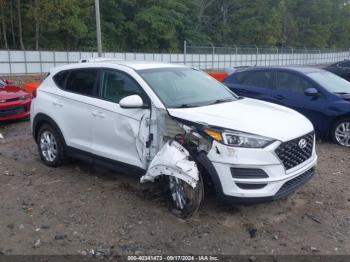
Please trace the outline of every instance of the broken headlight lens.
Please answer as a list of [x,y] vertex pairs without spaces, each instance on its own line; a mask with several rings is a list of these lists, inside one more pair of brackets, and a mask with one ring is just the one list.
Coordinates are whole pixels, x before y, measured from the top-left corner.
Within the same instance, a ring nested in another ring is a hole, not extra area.
[[219,130],[205,129],[204,131],[215,140],[229,146],[237,147],[250,148],[263,148],[275,141],[273,139],[255,135],[245,133],[236,131],[232,131],[228,132],[226,131],[220,132]]
[[222,135],[224,144],[231,146],[237,147],[252,148],[263,148],[267,146],[273,142],[273,140],[272,139],[256,135],[253,135],[240,132],[230,132],[228,133],[223,133]]

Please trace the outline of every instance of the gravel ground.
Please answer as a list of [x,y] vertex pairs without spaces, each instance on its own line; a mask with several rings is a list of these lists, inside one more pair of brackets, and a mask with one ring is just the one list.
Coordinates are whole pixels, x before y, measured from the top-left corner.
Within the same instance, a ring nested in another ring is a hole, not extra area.
[[178,219],[169,213],[160,190],[153,183],[140,185],[137,179],[130,175],[116,174],[85,162],[72,162],[60,168],[48,168],[40,162],[35,144],[32,138],[28,121],[21,121],[0,126],[0,132],[4,138],[0,142],[0,254],[77,254],[88,255],[94,253],[99,255],[126,254],[294,254],[350,254],[350,190],[349,149],[326,143],[318,143],[317,148],[319,159],[316,176],[306,185],[286,199],[264,204],[249,206],[224,205],[218,202],[212,194],[206,197],[204,206],[196,216],[186,220]]

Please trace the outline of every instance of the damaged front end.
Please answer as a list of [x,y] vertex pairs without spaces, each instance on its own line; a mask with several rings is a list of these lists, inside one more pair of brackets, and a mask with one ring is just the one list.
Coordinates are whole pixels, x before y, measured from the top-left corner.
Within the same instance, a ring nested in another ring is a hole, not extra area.
[[145,182],[149,181],[154,182],[155,178],[163,175],[172,176],[180,179],[191,185],[191,187],[195,188],[199,179],[199,171],[196,164],[193,160],[190,160],[190,154],[184,147],[174,140],[171,140],[166,142],[162,148],[152,160],[145,175],[141,177],[141,182]]
[[154,108],[152,110],[152,118],[150,129],[153,138],[152,143],[149,149],[150,162],[148,165],[146,174],[141,178],[141,182],[154,182],[156,178],[162,175],[171,176],[178,178],[184,181],[192,187],[195,188],[199,178],[199,171],[197,165],[191,155],[195,154],[201,151],[209,152],[212,143],[197,133],[195,128],[187,125],[171,117],[166,110]]
[[159,177],[165,177],[168,183],[167,188],[169,198],[169,208],[174,215],[184,218],[192,214],[198,210],[204,197],[204,187],[199,167],[196,162],[196,155],[203,152],[207,154],[211,148],[212,142],[198,133],[196,127],[185,124],[180,120],[175,119],[170,116],[166,110],[152,108],[152,118],[150,122],[150,132],[152,139],[152,143],[148,149],[149,155],[149,162],[146,173],[141,179],[141,183],[156,181]]

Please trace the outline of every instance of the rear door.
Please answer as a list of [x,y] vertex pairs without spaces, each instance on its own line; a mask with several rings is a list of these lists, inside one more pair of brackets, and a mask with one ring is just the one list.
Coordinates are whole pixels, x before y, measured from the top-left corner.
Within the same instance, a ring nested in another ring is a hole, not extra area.
[[274,75],[273,70],[255,70],[253,71],[244,71],[235,73],[230,76],[225,80],[225,84],[234,92],[240,96],[253,98],[267,101],[271,101],[271,97],[274,86]]
[[318,89],[319,88],[305,76],[300,73],[288,71],[280,70],[276,70],[276,90],[273,96],[276,102],[277,103],[286,106],[295,110],[307,117],[313,124],[315,128],[319,127],[325,117],[324,110],[324,105],[326,101],[326,97],[321,93],[317,96],[309,96],[305,95],[305,90],[309,88],[314,88]]
[[128,96],[137,94],[141,96],[145,104],[149,104],[147,97],[138,83],[127,73],[123,71],[112,69],[101,69],[99,80],[99,99],[95,101],[92,106],[93,122],[93,141],[92,146],[94,154],[111,160],[139,167],[145,168],[148,151],[146,144],[149,138],[149,127],[150,109],[146,107],[144,108],[130,108],[126,109],[119,106],[120,100]]
[[49,111],[53,114],[52,117],[56,121],[64,136],[68,146],[88,152],[91,152],[92,134],[92,124],[91,105],[96,98],[95,96],[96,92],[97,79],[98,69],[92,68],[86,68],[82,69],[75,69],[61,72],[55,75],[54,78],[56,84],[60,89],[50,96],[51,105],[47,105],[54,108]]

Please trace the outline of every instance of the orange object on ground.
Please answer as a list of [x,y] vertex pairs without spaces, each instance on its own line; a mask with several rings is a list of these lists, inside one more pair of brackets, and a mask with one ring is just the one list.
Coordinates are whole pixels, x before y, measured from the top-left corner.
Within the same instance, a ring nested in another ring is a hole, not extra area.
[[24,86],[25,91],[31,94],[33,94],[34,91],[39,87],[40,83],[41,82],[33,82],[29,83],[25,83]]
[[225,72],[208,72],[208,74],[217,80],[221,82],[222,82],[227,78],[228,74]]

